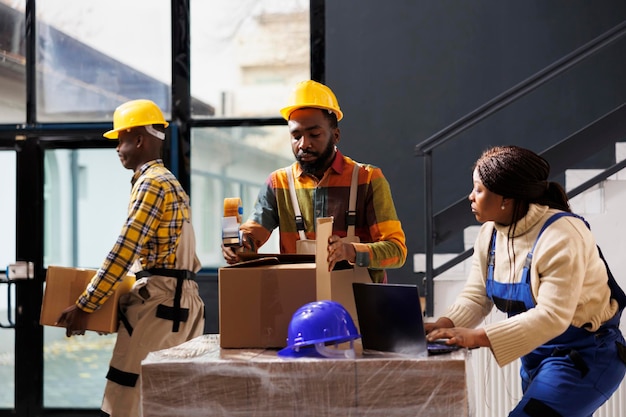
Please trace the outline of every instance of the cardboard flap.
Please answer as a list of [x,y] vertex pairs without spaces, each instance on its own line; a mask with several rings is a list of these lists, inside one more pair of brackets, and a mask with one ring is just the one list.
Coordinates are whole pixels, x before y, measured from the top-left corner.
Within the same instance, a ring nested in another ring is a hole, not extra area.
[[242,268],[259,266],[270,265],[276,265],[280,263],[279,259],[276,257],[260,257],[255,259],[251,259],[246,261],[239,262],[235,264],[226,266],[226,268]]
[[[282,254],[266,253],[244,252],[237,254],[242,261],[241,263],[248,261],[255,260],[263,258],[275,258],[279,263],[284,264],[307,263],[315,263],[315,254]],[[232,267],[238,265],[238,264],[229,265]]]
[[367,268],[354,266],[347,269],[329,271],[329,266],[327,249],[328,245],[328,239],[332,234],[333,218],[317,218],[316,240],[317,244],[316,249],[316,300],[333,300],[338,302],[343,305],[350,314],[358,328],[358,321],[352,287],[352,282],[372,282]]
[[326,300],[331,299],[331,274],[329,270],[328,253],[328,240],[332,234],[333,221],[334,221],[333,217],[326,217],[322,218],[317,218],[316,225],[316,254],[315,258],[316,266],[316,284],[317,300]]

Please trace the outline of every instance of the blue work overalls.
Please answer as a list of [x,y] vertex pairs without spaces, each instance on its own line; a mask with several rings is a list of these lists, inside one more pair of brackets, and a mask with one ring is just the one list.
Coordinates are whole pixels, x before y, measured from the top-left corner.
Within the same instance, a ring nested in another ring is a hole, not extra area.
[[[619,323],[622,310],[626,304],[626,297],[607,267],[611,296],[619,302],[620,310],[613,318],[605,323],[595,333],[571,325],[564,333],[547,342],[521,358],[521,375],[523,395],[521,400],[508,417],[590,417],[613,393],[619,386],[626,372],[625,341],[619,329]],[[534,245],[527,257],[520,283],[500,283],[493,279],[495,260],[495,229],[491,240],[486,288],[488,297],[492,300],[498,309],[507,313],[509,317],[535,307],[530,284],[530,268]],[[554,215],[546,221],[538,235],[537,241],[545,228],[558,218],[564,215],[575,216],[584,221],[581,217],[567,212],[562,212]]]

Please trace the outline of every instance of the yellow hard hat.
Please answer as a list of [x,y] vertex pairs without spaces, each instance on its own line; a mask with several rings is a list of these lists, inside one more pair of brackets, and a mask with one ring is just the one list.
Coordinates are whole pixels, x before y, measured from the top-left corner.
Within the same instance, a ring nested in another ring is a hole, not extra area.
[[159,107],[153,101],[145,99],[138,99],[126,102],[116,108],[113,117],[113,130],[108,131],[102,135],[110,139],[118,139],[119,132],[123,130],[139,126],[144,126],[156,124],[162,124],[165,128],[169,125],[165,119]]
[[298,83],[292,92],[288,102],[288,106],[281,109],[279,113],[288,121],[292,112],[298,109],[308,107],[324,109],[331,111],[336,115],[338,121],[342,119],[343,115],[336,98],[331,89],[325,85],[312,80],[309,80]]

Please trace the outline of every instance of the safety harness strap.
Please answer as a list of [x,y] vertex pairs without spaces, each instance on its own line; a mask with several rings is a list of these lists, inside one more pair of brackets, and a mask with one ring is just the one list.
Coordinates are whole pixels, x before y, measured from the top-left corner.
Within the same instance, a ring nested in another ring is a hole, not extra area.
[[[356,206],[358,186],[358,175],[360,167],[359,163],[355,163],[353,169],[350,189],[348,210],[346,214],[347,233],[347,237],[351,238],[355,236],[356,213]],[[291,167],[286,167],[284,170],[288,180],[290,197],[294,211],[296,227],[299,234],[300,240],[306,240],[305,227],[295,189],[295,183]]]
[[347,231],[347,237],[351,238],[355,235],[356,213],[356,205],[358,186],[358,175],[360,166],[356,162],[353,169],[351,185],[349,199],[349,206],[346,219],[346,222],[348,226]]
[[288,179],[290,196],[292,204],[294,210],[296,227],[299,234],[300,240],[306,240],[305,227],[302,215],[299,206],[295,189],[295,185],[291,167],[287,167],[284,169]]
[[178,332],[180,327],[180,323],[187,321],[189,314],[189,310],[181,308],[182,287],[185,280],[191,280],[195,279],[196,275],[194,272],[187,270],[160,268],[151,268],[147,270],[140,271],[135,275],[138,278],[148,277],[154,275],[170,277],[177,279],[173,303],[173,307],[161,305],[158,306],[156,315],[157,317],[173,321],[172,332]]
[[120,385],[129,387],[133,387],[136,385],[139,375],[135,373],[126,372],[116,368],[110,366],[107,374],[105,378]]
[[132,337],[133,329],[133,328],[125,314],[122,310],[120,304],[118,304],[118,317],[122,324],[126,329],[130,337],[131,335]]

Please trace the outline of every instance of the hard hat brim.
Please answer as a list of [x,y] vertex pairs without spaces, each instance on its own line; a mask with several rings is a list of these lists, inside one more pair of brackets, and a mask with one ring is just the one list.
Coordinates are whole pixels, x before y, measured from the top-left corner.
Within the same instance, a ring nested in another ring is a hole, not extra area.
[[329,111],[333,113],[337,116],[337,121],[339,121],[343,118],[343,114],[341,110],[337,109],[332,109],[327,107],[316,105],[310,104],[312,105],[302,104],[299,105],[283,107],[280,111],[281,114],[285,120],[289,120],[291,114],[296,110],[304,108],[316,108]]
[[119,135],[118,130],[109,130],[103,134],[103,138],[104,137],[108,139],[118,139]]
[[280,350],[276,353],[279,357],[292,358],[306,357],[313,358],[323,358],[323,356],[317,352],[314,346],[307,346],[305,347],[300,347],[297,351],[292,347],[287,347]]
[[[141,124],[135,125],[131,127],[126,127],[118,129],[113,129],[108,131],[103,134],[103,137],[110,139],[118,139],[119,137],[119,132],[122,130],[130,129],[130,128],[149,125],[152,125],[153,123],[150,123],[146,124]],[[169,124],[166,120],[163,124],[164,128],[168,128]],[[160,123],[154,123],[155,124],[162,124]]]

